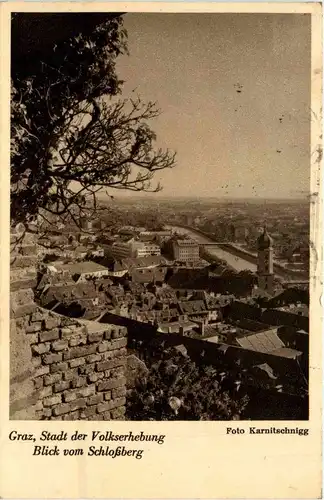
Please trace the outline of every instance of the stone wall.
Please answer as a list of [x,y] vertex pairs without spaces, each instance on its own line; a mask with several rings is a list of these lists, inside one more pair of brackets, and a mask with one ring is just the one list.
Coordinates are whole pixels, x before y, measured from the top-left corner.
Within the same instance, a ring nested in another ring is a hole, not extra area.
[[125,376],[127,335],[126,327],[72,319],[40,308],[34,301],[33,287],[36,282],[36,246],[31,243],[36,241],[35,234],[24,234],[18,230],[11,235],[11,282],[10,303],[11,307],[10,342],[10,419],[63,420],[107,420],[114,419],[123,420],[125,413],[126,380]]
[[84,323],[40,309],[29,316],[25,331],[30,341],[33,362],[35,367],[34,380],[35,388],[38,392],[38,401],[36,407],[36,418],[44,420],[74,420],[78,419],[97,420],[123,419],[125,412],[126,380],[124,374],[126,359],[127,332],[126,328],[89,322]]

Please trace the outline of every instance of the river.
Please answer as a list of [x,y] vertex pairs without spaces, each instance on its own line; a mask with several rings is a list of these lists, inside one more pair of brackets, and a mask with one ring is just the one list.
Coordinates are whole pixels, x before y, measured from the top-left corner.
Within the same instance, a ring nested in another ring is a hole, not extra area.
[[[234,255],[218,247],[208,247],[207,249],[210,254],[211,255],[226,261],[228,265],[235,269],[236,271],[249,270],[253,272],[257,272],[257,266],[241,257],[234,256]],[[178,233],[179,234],[184,234],[188,235],[192,239],[196,241],[200,244],[209,243],[215,243],[211,239],[206,236],[203,236],[197,233],[193,230],[188,229],[177,226],[166,226],[166,228]]]

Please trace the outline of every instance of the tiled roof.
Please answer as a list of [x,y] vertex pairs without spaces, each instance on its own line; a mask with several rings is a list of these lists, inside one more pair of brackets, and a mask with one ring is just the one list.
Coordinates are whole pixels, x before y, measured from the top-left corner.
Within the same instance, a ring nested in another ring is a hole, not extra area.
[[107,268],[103,266],[92,261],[87,261],[83,262],[75,263],[59,265],[55,265],[55,268],[60,272],[67,272],[71,274],[76,274],[91,273],[101,271],[107,271]]
[[165,263],[166,262],[164,258],[160,256],[145,256],[147,257],[132,258],[128,258],[122,259],[122,265],[126,267],[129,270],[142,268],[146,268],[154,266],[158,266]]
[[222,307],[229,303],[233,300],[235,300],[235,299],[234,295],[221,295],[223,296],[210,298],[206,300],[207,308],[209,310],[216,308]]
[[269,330],[250,335],[242,337],[237,337],[237,341],[240,346],[246,349],[252,350],[263,353],[271,353],[276,350],[284,347],[284,344],[278,336],[277,333],[277,329],[271,329]]
[[102,300],[106,300],[106,295],[102,292],[98,291],[98,288],[94,284],[90,282],[91,283],[79,283],[71,285],[53,286],[48,287],[42,296],[41,301],[45,304],[55,300],[62,302],[76,300],[76,301],[88,299],[94,299],[98,298]]
[[193,240],[189,239],[178,239],[174,242],[180,247],[195,247],[199,246],[197,242]]
[[191,301],[183,301],[179,302],[179,306],[181,310],[182,314],[193,314],[197,313],[206,312],[206,306],[204,301],[202,300],[195,300]]
[[302,352],[297,350],[285,347],[281,347],[271,352],[270,354],[277,356],[293,359],[302,354]]
[[164,281],[166,270],[163,268],[154,268],[150,269],[134,269],[131,274],[132,278],[132,280],[137,282],[138,283],[148,283],[154,281]]
[[197,324],[193,322],[189,321],[175,321],[171,322],[162,322],[158,324],[160,331],[167,333],[175,333],[179,332],[181,327],[186,331],[191,330],[197,326]]

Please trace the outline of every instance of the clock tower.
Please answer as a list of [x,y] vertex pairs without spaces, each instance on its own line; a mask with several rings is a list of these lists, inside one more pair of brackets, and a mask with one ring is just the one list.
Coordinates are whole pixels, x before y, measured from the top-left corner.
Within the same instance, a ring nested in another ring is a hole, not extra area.
[[274,282],[273,265],[273,241],[264,226],[263,233],[257,238],[257,245],[258,255],[257,266],[258,284],[259,288],[264,290],[271,294],[273,293]]

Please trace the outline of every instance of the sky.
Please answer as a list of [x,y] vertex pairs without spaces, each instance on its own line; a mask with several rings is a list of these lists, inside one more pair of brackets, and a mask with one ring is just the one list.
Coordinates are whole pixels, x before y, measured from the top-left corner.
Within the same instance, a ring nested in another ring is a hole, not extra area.
[[124,25],[128,32],[129,56],[122,56],[117,63],[118,76],[125,81],[123,97],[138,95],[145,101],[156,101],[163,114],[149,124],[158,136],[157,145],[177,151],[177,165],[174,169],[158,172],[154,178],[163,185],[163,191],[153,196],[166,197],[178,196],[245,198],[295,198],[309,190],[310,162],[310,85],[311,81],[310,46],[310,16],[299,14],[183,14],[130,13],[125,15]]

